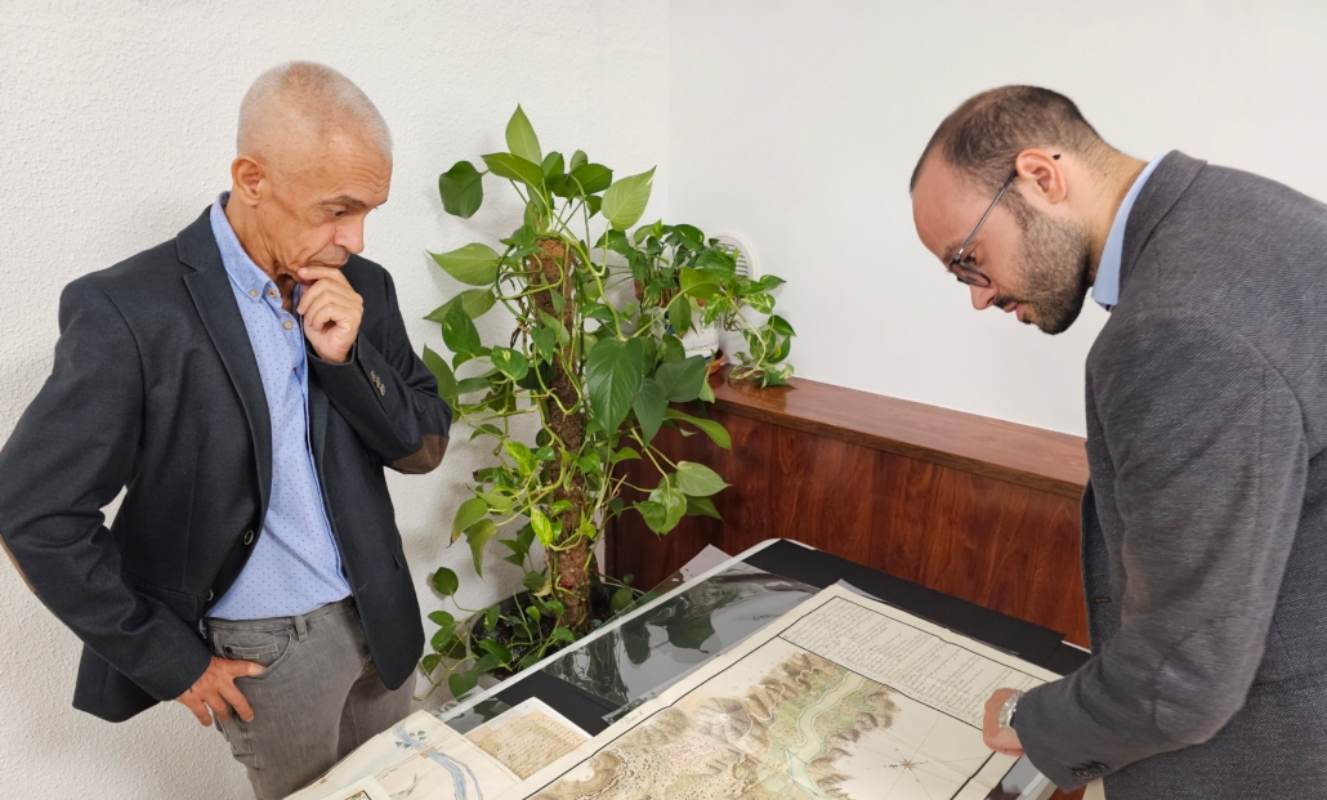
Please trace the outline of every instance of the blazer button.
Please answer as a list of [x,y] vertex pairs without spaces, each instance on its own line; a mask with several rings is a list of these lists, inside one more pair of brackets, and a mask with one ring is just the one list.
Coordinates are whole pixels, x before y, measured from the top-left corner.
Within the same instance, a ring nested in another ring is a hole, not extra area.
[[243,546],[247,547],[252,545],[255,538],[255,534],[254,530],[250,529],[245,531],[242,542]]

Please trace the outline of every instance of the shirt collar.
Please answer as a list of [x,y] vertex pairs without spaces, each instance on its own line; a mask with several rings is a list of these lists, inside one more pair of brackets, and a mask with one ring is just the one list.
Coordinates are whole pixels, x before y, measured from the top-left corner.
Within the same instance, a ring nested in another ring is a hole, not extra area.
[[211,227],[218,246],[223,264],[232,283],[248,298],[255,301],[260,301],[269,289],[275,290],[275,284],[263,270],[252,260],[244,249],[223,210],[229,198],[229,192],[222,192],[211,208],[210,215]]
[[1158,156],[1149,162],[1135,180],[1122,202],[1115,216],[1103,249],[1092,291],[1092,298],[1109,312],[1118,303],[1120,290],[1120,283],[1124,238],[1127,221],[1133,206],[1143,187],[1163,156]]

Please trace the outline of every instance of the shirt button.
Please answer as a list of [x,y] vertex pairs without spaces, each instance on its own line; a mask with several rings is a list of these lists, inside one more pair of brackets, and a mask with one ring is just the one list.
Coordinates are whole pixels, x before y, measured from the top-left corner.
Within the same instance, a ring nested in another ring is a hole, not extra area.
[[255,298],[258,296],[258,291],[255,289],[251,289],[248,293],[250,297]]
[[267,292],[268,298],[272,299],[276,299],[278,295],[275,289],[269,288]]
[[293,328],[293,321],[288,319],[282,322],[283,329],[288,331]]

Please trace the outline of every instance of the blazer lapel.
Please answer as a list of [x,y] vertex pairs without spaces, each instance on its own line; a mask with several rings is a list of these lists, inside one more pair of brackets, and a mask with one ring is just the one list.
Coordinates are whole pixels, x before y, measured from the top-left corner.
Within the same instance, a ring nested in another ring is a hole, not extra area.
[[309,374],[309,401],[310,435],[312,451],[319,470],[319,478],[322,479],[321,470],[324,457],[324,445],[328,419],[329,407],[328,397],[315,380],[310,369]]
[[206,330],[239,397],[247,419],[255,457],[262,514],[268,506],[272,468],[272,450],[270,416],[256,360],[211,228],[209,211],[204,211],[201,217],[180,233],[176,240],[180,260],[196,270],[183,278]]
[[1121,294],[1130,271],[1158,226],[1208,162],[1192,158],[1177,150],[1167,154],[1158,165],[1139,194],[1126,223],[1121,262]]

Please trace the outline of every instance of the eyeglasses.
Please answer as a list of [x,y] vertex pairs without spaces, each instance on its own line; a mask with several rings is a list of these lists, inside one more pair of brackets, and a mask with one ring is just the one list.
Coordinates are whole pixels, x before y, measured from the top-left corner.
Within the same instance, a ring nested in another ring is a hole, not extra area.
[[[1018,175],[1016,168],[1003,183],[991,202],[974,227],[948,262],[948,269],[960,283],[978,288],[986,288],[992,285],[991,279],[984,273],[977,269],[970,263],[971,255],[967,252],[972,245],[982,226],[1016,179]],[[1061,159],[1061,154],[1052,154],[1052,159],[1057,160]]]
[[1015,169],[1003,183],[991,202],[974,227],[948,262],[948,269],[960,283],[978,288],[986,288],[992,285],[991,278],[970,264],[971,256],[968,251],[986,220],[1009,189],[1017,176]]

